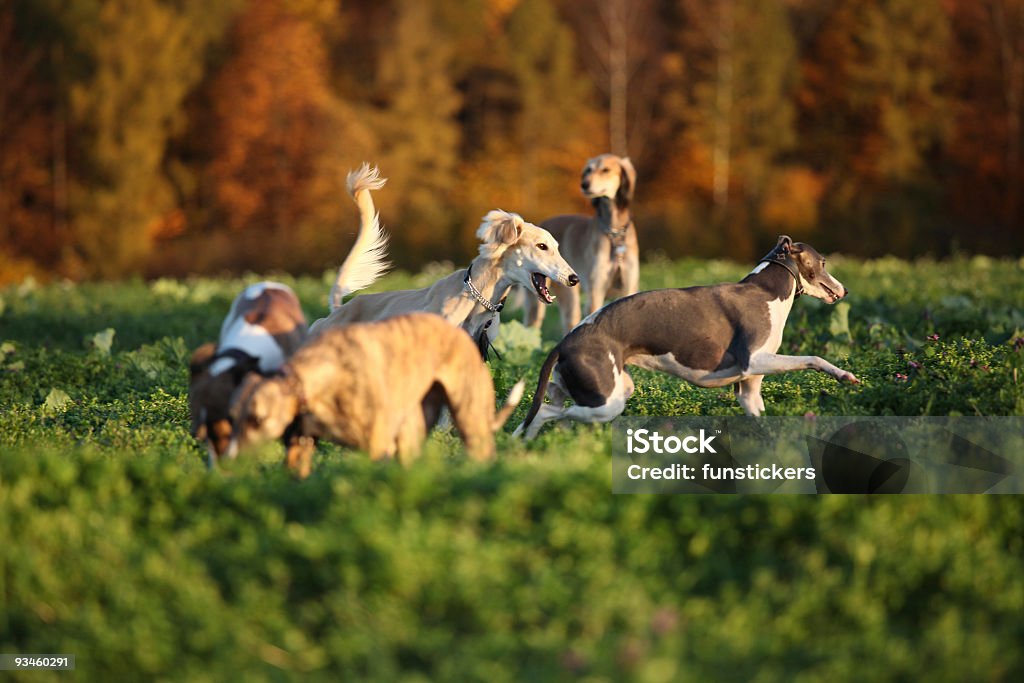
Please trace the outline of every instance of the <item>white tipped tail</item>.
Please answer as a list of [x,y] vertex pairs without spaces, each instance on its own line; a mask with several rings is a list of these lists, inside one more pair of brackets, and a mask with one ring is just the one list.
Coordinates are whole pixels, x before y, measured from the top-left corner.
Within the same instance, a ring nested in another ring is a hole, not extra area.
[[347,188],[359,208],[360,226],[357,238],[344,262],[339,269],[337,278],[331,290],[329,304],[332,312],[341,306],[345,296],[369,286],[384,274],[391,266],[387,258],[388,237],[381,227],[370,190],[379,190],[386,184],[386,178],[381,178],[377,168],[365,163],[358,170],[350,172],[347,177]]
[[512,388],[502,408],[496,413],[493,425],[494,432],[501,428],[511,415],[523,397],[525,386],[525,379],[520,379]]

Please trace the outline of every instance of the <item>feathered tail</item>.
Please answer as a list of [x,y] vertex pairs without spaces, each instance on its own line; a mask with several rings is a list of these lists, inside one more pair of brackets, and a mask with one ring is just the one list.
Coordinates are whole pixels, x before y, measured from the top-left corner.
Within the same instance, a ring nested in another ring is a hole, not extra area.
[[359,208],[360,218],[360,229],[356,240],[338,272],[337,278],[331,290],[329,304],[332,312],[341,306],[345,296],[369,286],[384,274],[392,266],[387,259],[388,236],[381,227],[370,190],[380,190],[388,179],[380,177],[378,168],[365,163],[358,170],[350,172],[347,177],[347,189]]

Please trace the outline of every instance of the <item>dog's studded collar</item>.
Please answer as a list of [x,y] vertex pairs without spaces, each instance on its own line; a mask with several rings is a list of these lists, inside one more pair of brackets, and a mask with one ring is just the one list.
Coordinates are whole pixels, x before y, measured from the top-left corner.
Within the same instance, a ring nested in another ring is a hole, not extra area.
[[505,301],[504,296],[497,305],[485,298],[472,282],[471,273],[472,263],[467,269],[466,275],[464,279],[464,284],[466,289],[475,300],[487,310],[493,313],[500,313],[503,309]]
[[605,227],[602,223],[601,228],[605,235],[614,241],[617,239],[624,237],[629,228],[634,225],[631,217],[620,229],[613,229],[609,226]]
[[601,222],[601,230],[610,241],[612,252],[612,260],[616,266],[620,265],[624,259],[626,251],[626,235],[628,230],[633,224],[632,218],[630,218],[620,229],[612,229],[609,222],[608,226]]
[[782,266],[791,274],[795,281],[796,286],[796,290],[794,298],[801,296],[804,292],[799,274],[789,255],[775,249],[757,263],[763,263],[774,264]]

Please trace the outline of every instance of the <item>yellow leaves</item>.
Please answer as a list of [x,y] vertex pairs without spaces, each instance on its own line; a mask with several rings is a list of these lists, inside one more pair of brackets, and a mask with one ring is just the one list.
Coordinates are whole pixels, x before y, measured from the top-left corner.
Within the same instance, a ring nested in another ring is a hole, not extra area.
[[763,203],[761,207],[761,219],[765,224],[803,235],[813,232],[817,227],[819,220],[819,205],[826,186],[825,178],[811,170],[803,167],[788,167],[780,170],[770,175],[766,184]]

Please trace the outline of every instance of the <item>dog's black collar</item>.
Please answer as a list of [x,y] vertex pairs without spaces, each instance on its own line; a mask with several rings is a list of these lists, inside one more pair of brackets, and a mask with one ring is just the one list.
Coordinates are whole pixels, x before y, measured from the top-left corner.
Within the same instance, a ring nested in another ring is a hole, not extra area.
[[804,294],[804,289],[797,269],[789,255],[779,250],[774,250],[757,262],[762,263],[775,264],[783,267],[793,276],[796,286],[796,290],[794,299]]
[[238,364],[258,362],[258,358],[238,348],[228,348],[223,350],[218,350],[211,359],[211,363],[224,358],[229,358],[235,360]]
[[472,264],[469,265],[464,280],[464,285],[474,299],[487,310],[493,313],[500,313],[503,309],[506,297],[502,297],[498,304],[494,304],[484,297],[472,282],[471,273]]

